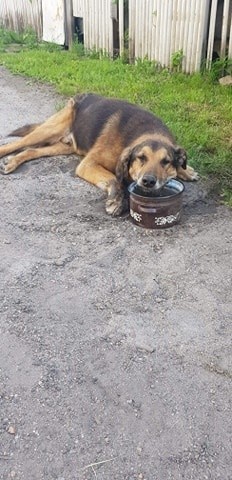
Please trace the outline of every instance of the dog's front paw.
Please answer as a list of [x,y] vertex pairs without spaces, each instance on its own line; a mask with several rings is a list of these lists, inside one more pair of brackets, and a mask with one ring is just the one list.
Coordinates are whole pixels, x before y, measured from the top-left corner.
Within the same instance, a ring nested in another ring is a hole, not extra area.
[[188,166],[187,168],[188,180],[192,181],[196,181],[199,180],[200,176],[199,176],[198,172],[195,171],[192,167]]
[[188,166],[186,167],[188,168],[184,169],[181,167],[177,169],[177,174],[178,178],[179,178],[185,181],[196,181],[200,178],[199,175],[192,167]]
[[106,201],[106,211],[109,215],[116,216],[120,215],[123,212],[124,208],[124,193],[120,186],[116,183],[112,183],[110,187],[108,197]]
[[0,172],[3,174],[8,174],[14,171],[17,167],[17,165],[14,159],[14,156],[8,156],[8,157],[1,161],[0,168]]
[[108,198],[106,202],[106,212],[110,215],[114,216],[118,216],[123,212],[124,208],[124,203],[123,198]]

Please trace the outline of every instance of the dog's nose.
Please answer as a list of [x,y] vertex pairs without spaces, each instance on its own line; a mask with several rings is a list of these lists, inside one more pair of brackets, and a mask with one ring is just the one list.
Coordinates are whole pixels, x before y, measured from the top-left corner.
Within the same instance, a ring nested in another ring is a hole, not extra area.
[[144,175],[142,179],[142,185],[147,188],[151,188],[154,187],[154,186],[156,182],[156,178],[154,176],[150,175]]

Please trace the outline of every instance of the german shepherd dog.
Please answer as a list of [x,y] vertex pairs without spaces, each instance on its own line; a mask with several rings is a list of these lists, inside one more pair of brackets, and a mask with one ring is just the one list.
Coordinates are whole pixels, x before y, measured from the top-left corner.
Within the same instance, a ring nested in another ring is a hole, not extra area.
[[191,167],[187,166],[187,158],[185,150],[176,144],[173,135],[162,121],[151,113],[135,105],[116,99],[106,98],[93,94],[81,94],[70,100],[62,110],[52,116],[44,123],[27,125],[12,132],[9,136],[22,137],[18,140],[8,144],[0,146],[0,158],[16,152],[3,161],[2,173],[7,174],[12,172],[23,163],[40,157],[75,154],[83,157],[76,170],[76,175],[106,192],[106,212],[114,216],[121,214],[124,208],[126,186],[134,180],[145,192],[157,193],[169,179],[177,177],[183,180],[192,181],[197,179],[198,175]]

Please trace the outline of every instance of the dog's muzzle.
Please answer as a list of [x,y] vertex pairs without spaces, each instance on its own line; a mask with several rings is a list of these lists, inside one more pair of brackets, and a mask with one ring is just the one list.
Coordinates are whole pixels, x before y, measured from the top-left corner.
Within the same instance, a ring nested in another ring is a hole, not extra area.
[[166,183],[167,183],[168,179],[157,179],[154,175],[148,174],[145,175],[137,181],[137,185],[145,191],[152,193],[153,192],[157,194],[163,187]]
[[144,175],[141,180],[141,186],[147,189],[152,189],[154,188],[157,181],[156,177],[152,175]]

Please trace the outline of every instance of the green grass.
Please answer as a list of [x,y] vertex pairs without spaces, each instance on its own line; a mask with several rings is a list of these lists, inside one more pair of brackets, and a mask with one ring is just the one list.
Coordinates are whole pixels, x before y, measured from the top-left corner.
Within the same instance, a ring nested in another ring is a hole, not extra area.
[[[74,45],[73,51],[66,51],[54,45],[42,43],[38,44],[32,33],[21,34],[20,41],[16,41],[16,34],[12,37],[12,33],[0,29],[0,64],[4,65],[14,73],[21,74],[48,83],[53,84],[60,93],[69,96],[85,91],[90,91],[127,100],[139,104],[152,111],[163,119],[174,133],[179,143],[187,149],[190,163],[203,175],[212,176],[216,179],[225,195],[228,204],[232,203],[230,194],[232,187],[232,87],[223,87],[216,81],[215,72],[190,75],[170,72],[166,70],[159,71],[154,63],[146,61],[139,61],[134,65],[124,63],[119,59],[113,61],[101,52],[84,52],[82,46]],[[10,49],[12,42],[21,44],[19,51],[15,52]]]

